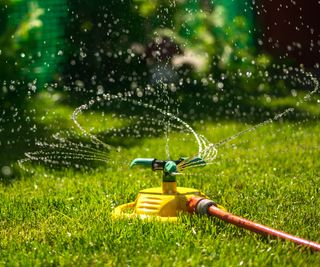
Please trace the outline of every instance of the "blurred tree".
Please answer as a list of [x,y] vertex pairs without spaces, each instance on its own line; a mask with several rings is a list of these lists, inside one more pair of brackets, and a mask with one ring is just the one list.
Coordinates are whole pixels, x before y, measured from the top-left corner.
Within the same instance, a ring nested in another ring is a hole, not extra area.
[[[66,0],[48,0],[44,1],[32,0],[16,0],[11,13],[10,12],[9,25],[15,27],[19,27],[22,32],[21,34],[25,39],[28,38],[29,45],[23,47],[24,60],[25,66],[22,70],[23,76],[30,80],[37,80],[38,85],[40,88],[46,83],[58,78],[59,74],[58,67],[62,60],[63,62],[63,53],[65,42],[64,34],[65,20],[67,13],[67,5]],[[26,17],[30,17],[30,21],[22,22],[21,18]],[[18,37],[16,42],[22,42]]]
[[64,37],[64,29],[63,20],[67,12],[65,0],[51,1],[14,0],[0,1],[1,19],[0,56],[0,75],[3,85],[1,95],[2,99],[10,102],[10,95],[14,95],[15,103],[19,97],[25,96],[28,90],[34,91],[43,87],[45,83],[58,79],[58,67],[63,55]]
[[[20,99],[27,94],[27,90],[21,90],[17,88],[20,87],[26,82],[20,77],[23,77],[23,69],[29,65],[26,59],[25,49],[31,48],[33,45],[33,35],[36,30],[42,26],[42,22],[40,18],[44,11],[36,5],[30,5],[27,13],[20,19],[20,23],[14,26],[10,21],[10,14],[12,13],[14,6],[14,1],[0,1],[1,18],[0,53],[0,80],[2,89],[0,92],[1,102],[3,102],[3,107],[9,106]],[[12,96],[14,99],[10,100]]]
[[1,64],[1,80],[8,80],[13,79],[18,77],[22,73],[17,74],[17,70],[22,68],[25,55],[22,51],[23,47],[29,43],[29,47],[31,47],[32,41],[32,35],[34,30],[42,26],[42,22],[39,17],[43,14],[43,10],[39,8],[35,5],[30,5],[27,13],[22,17],[17,25],[13,25],[10,21],[10,13],[12,13],[13,5],[13,1],[0,1],[1,19],[1,29],[0,45],[1,49],[0,55],[1,55],[0,59],[3,64]]

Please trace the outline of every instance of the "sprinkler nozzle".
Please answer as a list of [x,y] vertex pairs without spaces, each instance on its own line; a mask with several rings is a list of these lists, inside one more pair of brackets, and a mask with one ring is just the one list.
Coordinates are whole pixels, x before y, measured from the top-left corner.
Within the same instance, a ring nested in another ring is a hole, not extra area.
[[153,158],[137,158],[133,160],[130,165],[130,168],[137,165],[145,167],[152,167],[153,163],[156,160]]
[[158,160],[154,158],[136,158],[131,162],[130,167],[137,166],[137,165],[145,167],[151,167],[153,171],[160,170],[164,170],[165,166],[165,165],[167,161]]

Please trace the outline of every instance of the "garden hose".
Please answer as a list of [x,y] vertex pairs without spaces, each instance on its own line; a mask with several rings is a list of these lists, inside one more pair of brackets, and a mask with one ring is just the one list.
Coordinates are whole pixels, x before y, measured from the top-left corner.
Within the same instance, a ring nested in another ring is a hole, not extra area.
[[235,215],[224,210],[220,208],[212,201],[208,199],[194,196],[190,199],[188,203],[189,211],[201,215],[210,215],[241,228],[266,236],[270,236],[290,241],[302,246],[308,247],[316,251],[320,251],[320,244],[304,239],[294,236],[289,234],[251,221]]

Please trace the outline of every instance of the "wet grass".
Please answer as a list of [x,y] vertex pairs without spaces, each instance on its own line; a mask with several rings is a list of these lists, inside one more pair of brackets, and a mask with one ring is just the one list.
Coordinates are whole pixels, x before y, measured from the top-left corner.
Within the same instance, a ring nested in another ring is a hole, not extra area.
[[[109,156],[115,162],[89,170],[62,169],[56,170],[35,165],[30,167],[35,172],[33,175],[26,173],[8,183],[0,183],[0,264],[31,266],[48,265],[163,266],[316,266],[320,263],[320,255],[286,242],[265,238],[214,219],[194,216],[182,216],[178,223],[145,222],[140,220],[124,221],[115,221],[111,219],[111,211],[117,205],[132,201],[139,190],[159,185],[161,180],[161,174],[153,173],[149,170],[129,169],[128,164],[134,157],[164,157],[164,139],[159,137],[140,140],[138,146],[130,146],[120,152],[111,152]],[[213,199],[235,214],[305,238],[320,242],[320,197],[320,124],[313,123],[284,122],[266,126],[245,135],[221,147],[215,163],[202,169],[193,169],[178,177],[179,186],[193,187],[200,189]],[[242,123],[220,121],[220,123],[206,122],[194,124],[195,128],[214,143],[249,126]],[[171,153],[175,157],[195,154],[196,144],[192,141],[192,137],[172,132],[170,136]],[[59,113],[67,125],[70,114],[66,110]],[[94,125],[95,117],[89,117]]]

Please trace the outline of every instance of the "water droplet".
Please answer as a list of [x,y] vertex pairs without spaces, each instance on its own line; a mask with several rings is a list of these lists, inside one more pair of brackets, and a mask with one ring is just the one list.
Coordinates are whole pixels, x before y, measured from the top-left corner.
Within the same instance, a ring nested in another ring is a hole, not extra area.
[[1,173],[5,176],[11,176],[12,175],[12,171],[11,167],[7,166],[3,166],[1,169]]

